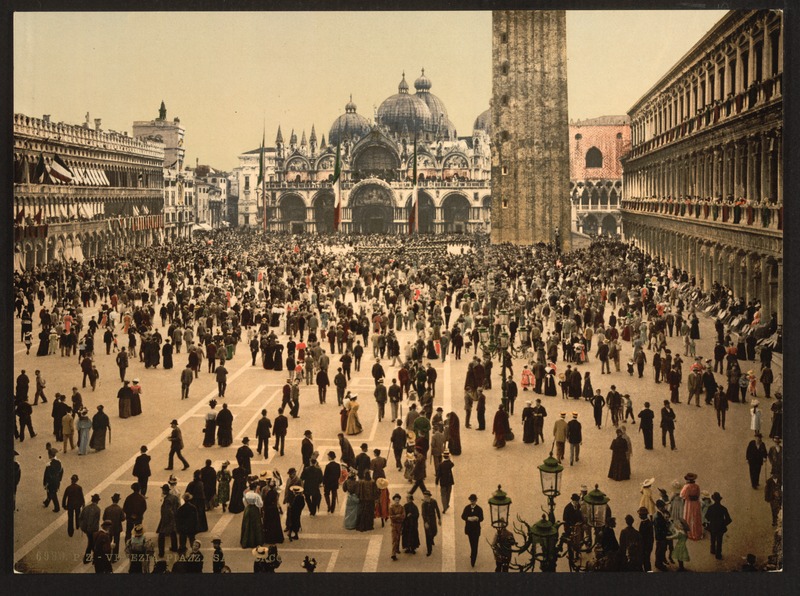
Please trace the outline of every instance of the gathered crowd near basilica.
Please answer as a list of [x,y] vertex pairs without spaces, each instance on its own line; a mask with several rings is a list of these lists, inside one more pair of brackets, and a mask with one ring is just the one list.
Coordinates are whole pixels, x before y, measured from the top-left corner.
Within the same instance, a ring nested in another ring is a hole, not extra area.
[[[133,573],[581,571],[678,572],[762,571],[783,569],[783,231],[782,130],[783,14],[776,10],[741,10],[728,13],[625,114],[572,122],[566,118],[566,78],[542,83],[538,73],[563,68],[564,11],[493,12],[493,105],[461,136],[424,69],[411,87],[406,80],[367,119],[351,98],[325,135],[277,131],[275,143],[243,152],[233,172],[184,164],[186,131],[161,103],[158,119],[133,123],[133,135],[91,127],[14,114],[14,429],[14,561],[19,573]],[[514,90],[557,94],[563,84],[563,119],[513,98]],[[554,32],[532,42],[517,32],[533,25]],[[544,44],[541,52],[525,52],[522,43]],[[533,137],[535,152],[518,149]]]

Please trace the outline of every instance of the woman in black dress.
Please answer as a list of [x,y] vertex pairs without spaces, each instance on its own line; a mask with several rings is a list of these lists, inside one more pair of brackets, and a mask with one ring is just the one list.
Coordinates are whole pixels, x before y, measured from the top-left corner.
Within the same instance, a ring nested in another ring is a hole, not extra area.
[[622,429],[616,429],[616,438],[611,442],[612,458],[608,477],[614,480],[619,481],[630,479],[630,464],[627,455],[628,444],[624,437]]
[[263,496],[262,521],[265,542],[269,544],[276,544],[284,542],[284,536],[282,528],[279,505],[279,496],[276,487],[276,481],[271,478],[268,482],[268,489]]
[[283,350],[284,348],[282,344],[279,343],[274,346],[274,363],[273,370],[278,371],[283,371]]
[[247,472],[241,467],[236,467],[232,473],[233,483],[231,493],[230,504],[228,508],[230,512],[235,514],[244,511],[244,505],[243,500],[244,492],[247,486]]
[[557,396],[557,391],[555,379],[555,371],[552,369],[550,369],[544,380],[544,396]]
[[586,401],[590,401],[594,393],[590,376],[590,372],[587,370],[584,374],[583,384],[582,395]]
[[[287,515],[287,531],[290,542],[299,539],[298,533],[301,528],[301,517],[302,511],[305,506],[304,492],[302,486],[298,485],[294,485],[289,488],[293,494],[289,503]],[[373,505],[373,514],[374,512],[374,503]]]
[[222,404],[222,409],[218,414],[216,419],[217,433],[217,440],[220,447],[227,447],[231,445],[233,440],[232,435],[232,428],[233,416],[225,403]]
[[530,401],[526,401],[526,406],[522,411],[523,437],[523,442],[529,444],[534,442],[536,438],[536,434],[534,424],[533,408]]
[[407,502],[404,506],[405,512],[405,516],[402,527],[402,545],[405,553],[415,554],[420,545],[418,522],[419,516],[419,510],[415,504],[413,499],[413,495],[409,494],[407,497]]
[[199,533],[208,531],[208,525],[206,513],[206,501],[205,488],[201,478],[201,470],[195,470],[192,481],[187,485],[187,492],[192,495],[192,504],[197,510],[198,521],[197,532]]
[[209,403],[210,410],[206,413],[203,446],[206,447],[212,447],[215,443],[215,437],[217,413],[215,409],[217,404],[216,400],[212,399]]

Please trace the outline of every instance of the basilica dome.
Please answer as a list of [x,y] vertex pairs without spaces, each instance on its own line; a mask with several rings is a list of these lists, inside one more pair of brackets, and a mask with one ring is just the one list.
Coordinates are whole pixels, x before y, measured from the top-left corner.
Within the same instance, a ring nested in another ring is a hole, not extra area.
[[430,79],[426,76],[423,68],[422,74],[414,83],[416,91],[415,96],[421,99],[426,104],[430,111],[432,118],[433,128],[432,132],[436,134],[446,133],[450,138],[454,138],[455,134],[455,127],[449,119],[446,108],[442,100],[429,91],[432,86]]
[[491,117],[492,119],[491,109],[487,109],[487,110],[481,113],[476,119],[473,126],[473,130],[482,130],[491,136]]
[[398,87],[398,93],[387,98],[378,108],[377,117],[379,123],[387,127],[391,133],[402,134],[408,134],[413,137],[415,129],[421,133],[426,132],[432,132],[434,128],[434,121],[428,105],[417,95],[411,95],[407,92],[409,88],[403,72],[403,77]]
[[328,140],[329,145],[335,145],[347,138],[358,137],[362,137],[368,134],[372,128],[368,119],[356,113],[357,106],[353,103],[351,95],[349,102],[345,106],[345,113],[341,115],[335,120],[330,129]]

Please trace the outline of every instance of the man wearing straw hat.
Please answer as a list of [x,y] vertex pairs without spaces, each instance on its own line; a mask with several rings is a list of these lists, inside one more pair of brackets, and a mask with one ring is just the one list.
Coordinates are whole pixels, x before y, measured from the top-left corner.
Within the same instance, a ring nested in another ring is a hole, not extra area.
[[392,496],[392,503],[389,507],[389,516],[392,527],[392,552],[391,559],[397,561],[397,555],[400,551],[400,541],[402,534],[403,523],[405,518],[405,510],[401,502],[401,496],[396,493]]

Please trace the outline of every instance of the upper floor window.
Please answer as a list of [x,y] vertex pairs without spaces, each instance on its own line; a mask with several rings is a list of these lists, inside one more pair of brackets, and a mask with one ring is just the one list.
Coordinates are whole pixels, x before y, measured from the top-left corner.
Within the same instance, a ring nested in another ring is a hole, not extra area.
[[587,151],[586,156],[586,168],[601,168],[603,165],[603,156],[600,150],[595,147],[592,147]]

